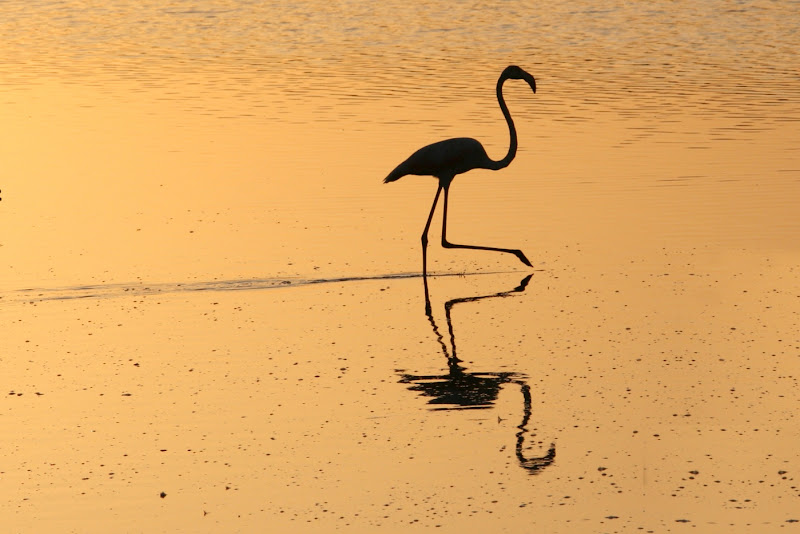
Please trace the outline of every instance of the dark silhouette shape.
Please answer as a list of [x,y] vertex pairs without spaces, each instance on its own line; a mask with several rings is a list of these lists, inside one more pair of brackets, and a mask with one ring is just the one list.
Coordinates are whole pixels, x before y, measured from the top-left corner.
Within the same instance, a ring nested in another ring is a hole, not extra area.
[[523,396],[523,419],[521,423],[518,427],[519,431],[516,435],[515,453],[521,467],[527,470],[532,474],[536,474],[542,469],[553,463],[555,456],[555,444],[552,442],[546,455],[539,457],[525,457],[523,447],[525,434],[528,432],[527,427],[532,412],[531,403],[530,387],[521,380],[513,381],[520,385]]
[[456,351],[455,338],[452,325],[451,314],[451,310],[455,304],[466,302],[473,302],[489,298],[504,297],[510,296],[514,293],[519,293],[524,291],[533,275],[531,274],[523,278],[518,286],[511,290],[487,295],[460,298],[447,301],[444,306],[446,319],[450,338],[450,343],[453,353],[449,353],[446,346],[433,318],[429,295],[427,276],[423,276],[424,291],[425,299],[425,312],[447,359],[457,362],[461,361],[457,356]]
[[423,255],[423,275],[427,273],[426,264],[427,235],[440,194],[444,189],[444,198],[442,236],[442,246],[446,248],[461,248],[504,252],[516,255],[527,266],[532,266],[521,250],[482,246],[453,244],[446,240],[446,225],[449,188],[454,176],[477,168],[497,170],[507,167],[516,155],[517,145],[517,136],[513,121],[504,100],[501,88],[507,79],[521,79],[527,82],[535,93],[536,86],[534,77],[517,66],[509,66],[503,71],[498,80],[496,90],[499,105],[508,125],[510,134],[510,144],[508,152],[505,157],[498,161],[491,160],[480,142],[471,138],[455,138],[442,141],[421,148],[399,165],[384,179],[384,183],[393,182],[406,175],[429,175],[438,178],[439,184],[421,239]]
[[514,372],[467,372],[456,354],[455,337],[451,317],[451,311],[454,305],[466,302],[473,302],[487,298],[506,297],[524,291],[532,276],[528,275],[513,290],[487,295],[453,299],[446,302],[444,306],[449,335],[450,350],[439,330],[432,313],[426,277],[423,277],[426,303],[425,312],[444,354],[447,359],[448,369],[447,374],[433,375],[416,375],[401,373],[400,383],[409,384],[408,389],[430,398],[427,403],[437,410],[488,409],[492,407],[498,396],[500,390],[504,384],[515,384],[520,386],[523,397],[523,420],[517,427],[515,453],[521,467],[535,474],[555,460],[555,444],[551,444],[546,455],[527,458],[524,453],[524,440],[532,410],[530,388],[524,381],[524,376]]

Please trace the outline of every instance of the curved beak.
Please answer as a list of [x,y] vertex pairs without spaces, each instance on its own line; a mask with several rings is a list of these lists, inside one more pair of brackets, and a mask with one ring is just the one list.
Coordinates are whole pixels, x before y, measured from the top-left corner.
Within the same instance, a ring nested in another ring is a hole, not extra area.
[[525,73],[522,78],[529,84],[532,89],[535,94],[536,92],[536,84],[535,80],[533,76],[527,73]]

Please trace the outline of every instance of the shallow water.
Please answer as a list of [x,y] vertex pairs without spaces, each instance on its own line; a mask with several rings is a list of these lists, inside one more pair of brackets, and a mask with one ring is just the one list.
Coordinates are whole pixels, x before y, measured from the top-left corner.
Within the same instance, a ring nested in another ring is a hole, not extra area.
[[[13,531],[351,531],[406,531],[410,524],[444,531],[667,532],[689,529],[768,532],[797,525],[797,406],[800,214],[795,206],[800,188],[800,102],[795,5],[787,2],[696,2],[511,4],[359,3],[136,2],[68,3],[6,2],[0,5],[0,160],[0,311],[3,327],[0,489],[0,518]],[[457,177],[451,191],[448,234],[457,242],[522,249],[535,265],[531,271],[509,255],[439,247],[439,215],[431,228],[427,309],[418,240],[437,186],[431,178],[409,177],[385,186],[381,179],[417,147],[446,137],[475,136],[495,159],[505,154],[509,135],[493,92],[498,73],[513,62],[537,77],[536,95],[522,82],[507,81],[504,92],[521,140],[517,158],[502,172],[476,171]]]

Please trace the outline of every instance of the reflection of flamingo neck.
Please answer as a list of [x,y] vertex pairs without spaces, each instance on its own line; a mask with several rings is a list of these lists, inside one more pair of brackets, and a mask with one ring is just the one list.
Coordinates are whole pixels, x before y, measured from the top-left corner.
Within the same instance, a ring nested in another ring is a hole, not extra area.
[[542,469],[553,463],[555,456],[555,444],[551,444],[547,454],[541,457],[526,458],[523,453],[524,435],[528,432],[527,425],[531,417],[532,407],[530,388],[528,385],[520,380],[513,381],[520,385],[524,400],[523,409],[523,418],[521,424],[518,425],[519,431],[516,435],[517,439],[515,449],[516,455],[521,466],[526,469],[532,474],[536,474]]
[[527,432],[527,425],[531,416],[532,408],[531,410],[532,404],[530,390],[530,386],[521,381],[516,381],[521,387],[521,391],[523,395],[523,417],[522,421],[518,427],[521,431],[518,435],[518,437]]

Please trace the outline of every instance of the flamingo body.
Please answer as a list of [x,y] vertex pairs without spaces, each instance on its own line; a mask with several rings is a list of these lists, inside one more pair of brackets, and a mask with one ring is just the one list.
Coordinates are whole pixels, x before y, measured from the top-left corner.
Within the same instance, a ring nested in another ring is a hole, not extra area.
[[393,182],[406,175],[430,175],[449,182],[455,176],[476,168],[491,168],[492,162],[481,143],[474,138],[454,138],[437,142],[426,146],[418,150],[398,166],[384,179],[384,183]]

